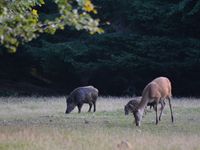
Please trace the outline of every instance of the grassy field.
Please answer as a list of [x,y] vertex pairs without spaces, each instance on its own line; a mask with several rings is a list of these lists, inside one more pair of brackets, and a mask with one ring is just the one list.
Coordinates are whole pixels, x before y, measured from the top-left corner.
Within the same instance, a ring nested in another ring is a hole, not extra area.
[[97,113],[88,113],[88,104],[83,105],[82,113],[78,114],[76,109],[69,115],[64,114],[66,107],[66,105],[64,97],[57,98],[55,97],[33,98],[23,97],[19,98],[0,98],[0,150],[81,150],[123,150],[127,149],[140,150],[200,150],[200,99],[186,98],[174,98],[172,102],[175,120],[174,124],[171,123],[168,102],[165,109],[162,120],[158,125],[155,125],[155,114],[153,111],[148,113],[143,119],[141,127],[135,127],[133,115],[125,116],[123,110],[124,106],[130,98],[99,97],[97,104]]

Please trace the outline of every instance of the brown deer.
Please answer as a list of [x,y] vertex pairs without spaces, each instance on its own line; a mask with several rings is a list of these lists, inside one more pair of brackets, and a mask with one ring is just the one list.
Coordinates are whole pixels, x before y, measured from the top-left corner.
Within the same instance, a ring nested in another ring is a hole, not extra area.
[[159,77],[155,79],[148,84],[147,84],[142,93],[142,97],[141,101],[138,106],[136,110],[135,112],[134,110],[134,114],[136,125],[136,126],[140,126],[142,118],[145,108],[146,107],[148,103],[155,103],[154,108],[156,112],[156,124],[158,124],[158,111],[157,106],[160,102],[161,106],[161,111],[159,117],[159,122],[161,119],[162,113],[165,106],[165,104],[164,100],[167,99],[168,99],[169,103],[169,105],[171,113],[171,118],[172,122],[174,121],[172,109],[171,102],[171,95],[172,97],[171,90],[171,83],[168,78],[164,77]]

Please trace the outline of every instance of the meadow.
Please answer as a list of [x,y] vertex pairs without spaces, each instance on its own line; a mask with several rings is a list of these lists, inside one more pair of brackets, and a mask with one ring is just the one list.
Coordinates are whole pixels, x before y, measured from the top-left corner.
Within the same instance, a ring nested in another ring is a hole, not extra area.
[[88,113],[87,111],[89,106],[85,103],[83,106],[81,115],[77,113],[77,107],[71,114],[65,114],[66,104],[64,97],[0,97],[0,150],[103,150],[123,150],[127,149],[138,150],[200,150],[200,99],[192,98],[173,98],[172,102],[175,121],[172,125],[171,121],[169,107],[167,102],[163,115],[162,121],[157,125],[155,123],[155,112],[150,109],[143,119],[141,127],[136,127],[134,121],[133,115],[131,114],[127,116],[124,115],[124,105],[131,99],[127,97],[99,97],[97,103],[97,112],[93,113]]

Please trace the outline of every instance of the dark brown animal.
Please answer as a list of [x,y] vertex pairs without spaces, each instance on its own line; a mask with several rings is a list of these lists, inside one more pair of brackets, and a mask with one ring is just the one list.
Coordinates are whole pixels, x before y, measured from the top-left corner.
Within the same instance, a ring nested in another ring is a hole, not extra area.
[[94,113],[96,110],[96,102],[98,95],[98,91],[95,87],[91,86],[83,86],[85,87],[80,87],[73,90],[66,99],[67,106],[65,114],[66,113],[70,113],[77,105],[79,114],[81,111],[81,109],[84,103],[88,103],[89,104],[89,108],[88,112],[91,112],[92,104],[94,107]]
[[131,100],[124,106],[124,110],[126,116],[127,115],[130,113],[128,112],[133,113],[137,108],[137,107],[141,100],[141,98],[135,98]]
[[142,99],[138,106],[136,111],[134,113],[135,120],[136,124],[136,126],[140,126],[142,118],[145,108],[146,107],[148,103],[155,103],[154,108],[156,112],[156,124],[158,124],[158,114],[157,107],[158,103],[161,103],[161,110],[159,118],[160,121],[161,119],[162,113],[165,106],[164,100],[167,99],[168,99],[171,113],[171,118],[172,122],[174,121],[172,109],[171,102],[171,95],[172,97],[171,90],[171,83],[168,78],[164,77],[158,77],[149,83],[144,89],[142,93]]

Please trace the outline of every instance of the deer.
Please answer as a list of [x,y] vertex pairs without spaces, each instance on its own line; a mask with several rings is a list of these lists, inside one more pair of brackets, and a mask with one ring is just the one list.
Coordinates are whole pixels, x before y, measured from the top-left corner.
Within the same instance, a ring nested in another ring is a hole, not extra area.
[[138,105],[137,109],[133,112],[135,120],[136,126],[140,126],[141,124],[142,117],[146,106],[147,106],[148,103],[154,103],[154,109],[156,113],[156,126],[158,123],[158,111],[157,106],[160,102],[161,105],[159,119],[160,122],[161,120],[161,119],[164,107],[165,107],[165,100],[168,98],[171,115],[172,124],[174,121],[174,119],[172,109],[171,100],[172,94],[171,89],[172,91],[171,83],[169,79],[165,77],[158,77],[146,85],[144,89],[143,89],[141,101]]

